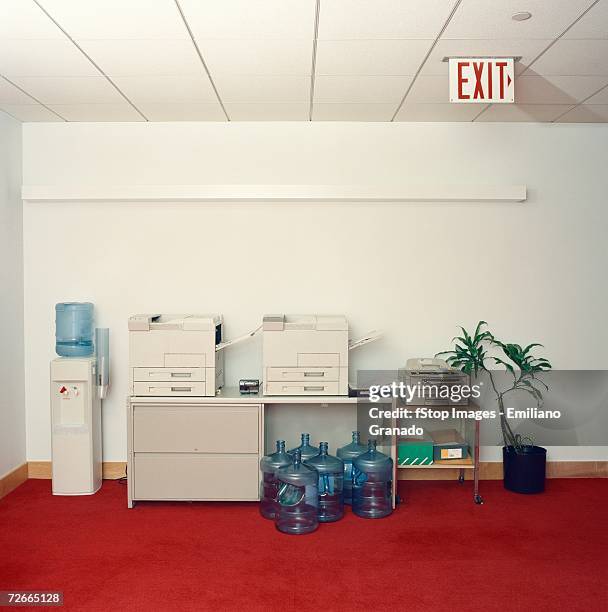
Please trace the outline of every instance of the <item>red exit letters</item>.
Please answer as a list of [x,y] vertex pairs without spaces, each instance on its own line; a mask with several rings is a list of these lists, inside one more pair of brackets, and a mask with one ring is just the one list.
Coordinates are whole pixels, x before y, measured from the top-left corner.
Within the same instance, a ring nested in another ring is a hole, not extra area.
[[512,58],[494,58],[490,59],[478,58],[450,58],[449,63],[450,87],[450,101],[456,103],[514,103],[514,67]]

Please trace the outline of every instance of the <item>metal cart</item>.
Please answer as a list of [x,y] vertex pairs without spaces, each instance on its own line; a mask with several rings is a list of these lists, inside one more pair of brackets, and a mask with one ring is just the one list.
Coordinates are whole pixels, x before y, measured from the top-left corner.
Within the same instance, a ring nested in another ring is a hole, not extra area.
[[[394,468],[393,480],[395,484],[393,488],[393,508],[398,502],[397,487],[399,472],[404,469],[413,470],[451,470],[456,472],[458,482],[462,485],[465,481],[465,471],[472,470],[473,490],[473,500],[475,504],[484,504],[483,499],[479,493],[479,455],[480,421],[470,418],[450,419],[450,425],[459,430],[469,447],[468,457],[461,459],[452,459],[435,461],[429,465],[399,465],[397,459],[397,436],[392,436],[390,448]],[[393,410],[406,406],[403,400],[393,399]],[[391,428],[399,427],[403,421],[394,417],[391,421]],[[436,409],[451,409],[451,406],[437,406]],[[474,411],[479,407],[472,404],[467,408]],[[415,410],[416,406],[407,405],[408,408]],[[426,425],[435,421],[424,421]],[[444,428],[446,422],[441,422]]]

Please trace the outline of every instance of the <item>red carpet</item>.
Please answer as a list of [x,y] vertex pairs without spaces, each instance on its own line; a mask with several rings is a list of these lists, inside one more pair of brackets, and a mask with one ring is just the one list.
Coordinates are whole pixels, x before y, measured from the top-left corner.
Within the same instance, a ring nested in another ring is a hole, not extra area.
[[126,486],[108,480],[96,496],[72,498],[50,496],[50,481],[30,480],[0,501],[0,589],[63,590],[66,608],[72,610],[315,610],[419,610],[448,609],[455,612],[477,610],[591,611],[608,609],[608,480],[549,480],[546,494],[526,497],[504,491],[501,482],[482,481],[483,507],[472,504],[471,483],[439,482],[409,482],[401,489],[407,500],[391,517],[375,521],[359,519],[349,512],[342,522],[322,526],[314,535],[288,536],[276,532],[273,523],[259,517],[256,504],[196,503],[139,503],[133,511],[126,508]]

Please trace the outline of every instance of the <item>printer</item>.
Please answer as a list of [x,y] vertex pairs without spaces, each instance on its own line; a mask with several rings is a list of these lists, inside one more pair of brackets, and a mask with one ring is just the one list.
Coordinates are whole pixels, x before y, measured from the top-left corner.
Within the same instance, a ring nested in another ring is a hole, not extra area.
[[278,314],[264,316],[262,325],[263,337],[263,391],[265,395],[284,395],[288,396],[319,395],[348,396],[348,355],[349,351],[348,322],[344,315],[292,315]]
[[130,390],[132,396],[215,396],[217,390],[223,386],[224,380],[223,350],[216,350],[222,341],[222,316],[217,314],[201,315],[181,315],[141,314],[132,316],[128,320],[129,338],[129,356]]

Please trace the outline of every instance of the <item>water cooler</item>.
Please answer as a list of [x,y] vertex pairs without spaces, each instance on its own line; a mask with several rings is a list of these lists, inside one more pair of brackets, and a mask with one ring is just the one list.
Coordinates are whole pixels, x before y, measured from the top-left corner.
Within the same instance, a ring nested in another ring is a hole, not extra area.
[[108,362],[109,335],[107,329],[95,329],[95,344],[93,344],[92,304],[69,303],[56,305],[56,353],[61,356],[51,361],[52,488],[53,495],[91,495],[102,486],[102,450],[101,401],[108,389]]

